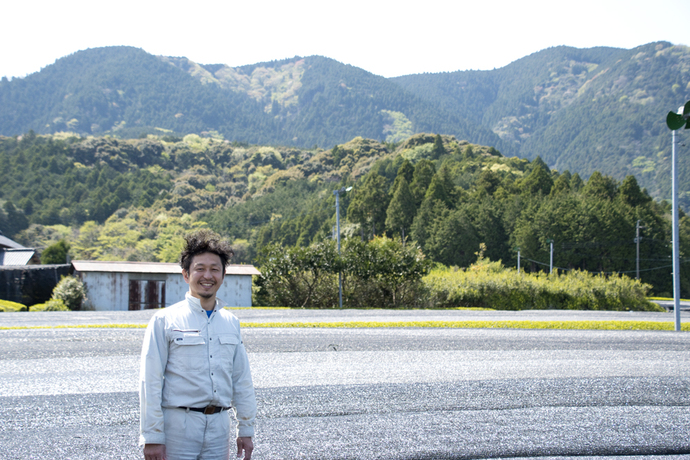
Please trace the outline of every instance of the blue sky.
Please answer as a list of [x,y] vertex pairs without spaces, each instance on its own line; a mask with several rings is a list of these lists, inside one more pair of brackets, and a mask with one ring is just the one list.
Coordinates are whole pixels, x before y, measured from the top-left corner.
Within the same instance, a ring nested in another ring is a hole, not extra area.
[[98,2],[91,0],[28,0],[24,2],[6,2],[2,9],[0,76],[21,77],[37,71],[62,57],[86,48],[117,45],[135,46],[155,55],[185,56],[201,64],[221,63],[236,66],[296,56],[321,55],[388,77],[417,73],[500,68],[519,58],[552,46],[566,45],[581,48],[604,46],[630,48],[661,40],[690,46],[690,0],[579,0],[575,2],[531,0],[515,1],[495,0],[490,2],[441,0],[406,1],[355,0],[341,1],[308,0],[220,1],[209,0],[177,1],[122,0],[117,2]]

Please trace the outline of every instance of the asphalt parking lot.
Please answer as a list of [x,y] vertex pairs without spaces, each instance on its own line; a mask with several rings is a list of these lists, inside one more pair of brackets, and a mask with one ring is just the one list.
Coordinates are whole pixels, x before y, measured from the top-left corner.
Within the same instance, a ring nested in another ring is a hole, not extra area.
[[[690,334],[673,332],[456,329],[340,329],[246,328],[244,332],[259,402],[255,459],[364,459],[599,458],[690,458]],[[0,330],[0,457],[10,459],[142,459],[138,445],[138,356],[144,329],[71,328]],[[447,319],[524,318],[635,319],[673,321],[672,314],[640,314],[601,312],[586,317],[585,312],[388,312],[381,311],[307,312],[237,310],[242,321],[337,321],[405,316],[408,321],[441,317]],[[0,314],[0,325],[145,324],[151,312],[83,312],[79,314]]]

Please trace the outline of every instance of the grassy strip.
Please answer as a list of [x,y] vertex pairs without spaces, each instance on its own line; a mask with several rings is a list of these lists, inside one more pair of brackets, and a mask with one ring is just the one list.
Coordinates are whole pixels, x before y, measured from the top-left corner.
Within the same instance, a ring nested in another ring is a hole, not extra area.
[[[302,328],[448,328],[487,329],[499,328],[506,329],[543,329],[568,330],[674,330],[675,326],[673,322],[635,321],[405,321],[397,322],[354,321],[350,322],[278,322],[256,323],[247,322],[242,323],[242,327],[265,327]],[[681,324],[681,331],[690,331],[690,324]]]
[[[647,299],[651,301],[655,300],[660,301],[658,300],[665,301],[672,301],[676,300],[674,298],[664,297],[647,297]],[[678,299],[681,301],[686,302],[690,302],[690,300],[688,299]]]
[[[541,329],[564,330],[646,330],[651,331],[674,330],[675,326],[673,322],[635,321],[401,321],[397,322],[367,321],[351,321],[349,322],[246,322],[241,325],[246,328],[455,328],[478,329]],[[99,324],[94,325],[66,325],[44,326],[12,326],[0,327],[0,330],[39,329],[97,328],[146,328],[146,324]],[[690,324],[681,324],[681,331],[690,331]]]
[[429,306],[444,308],[460,306],[469,307],[489,307],[498,310],[550,309],[575,310],[626,311],[654,311],[663,312],[664,308],[647,300],[645,296],[650,291],[651,286],[624,276],[596,274],[582,271],[571,271],[564,273],[547,274],[543,272],[518,274],[515,270],[506,268],[499,262],[493,262],[483,259],[466,269],[444,268],[435,268],[422,279],[427,293],[424,302]]

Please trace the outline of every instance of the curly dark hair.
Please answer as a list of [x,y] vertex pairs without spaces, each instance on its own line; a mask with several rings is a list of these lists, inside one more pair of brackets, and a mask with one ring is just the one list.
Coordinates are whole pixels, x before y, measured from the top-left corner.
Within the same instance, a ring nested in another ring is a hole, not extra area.
[[204,253],[211,253],[219,256],[223,267],[227,266],[231,257],[234,253],[227,241],[221,240],[219,234],[207,229],[202,229],[195,232],[185,235],[185,246],[180,256],[180,265],[185,272],[189,273],[193,257]]

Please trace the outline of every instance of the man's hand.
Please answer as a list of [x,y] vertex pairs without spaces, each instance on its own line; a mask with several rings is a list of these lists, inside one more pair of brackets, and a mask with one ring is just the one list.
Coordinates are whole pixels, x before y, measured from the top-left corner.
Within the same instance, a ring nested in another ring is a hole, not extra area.
[[253,449],[254,448],[252,438],[250,437],[237,437],[237,458],[242,458],[242,453],[244,450],[244,460],[250,460]]
[[145,444],[143,451],[145,460],[166,460],[165,449],[165,444]]

